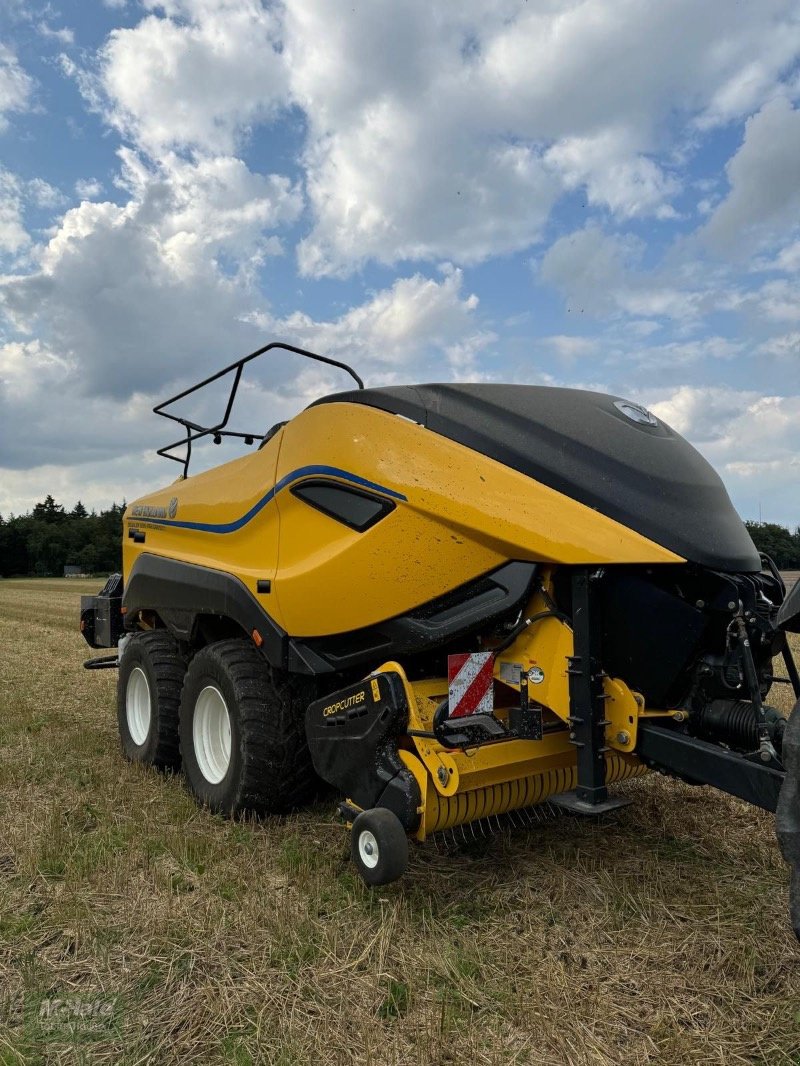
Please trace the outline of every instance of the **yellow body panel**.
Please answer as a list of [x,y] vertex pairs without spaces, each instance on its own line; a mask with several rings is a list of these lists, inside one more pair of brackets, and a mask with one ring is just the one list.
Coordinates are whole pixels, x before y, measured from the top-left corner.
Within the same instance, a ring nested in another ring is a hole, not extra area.
[[[282,624],[274,597],[256,594],[257,579],[274,580],[278,556],[279,516],[274,500],[266,503],[250,521],[231,533],[214,533],[184,527],[181,522],[221,525],[235,523],[255,507],[275,484],[281,437],[280,431],[263,448],[186,479],[180,479],[162,490],[135,501],[125,510],[123,538],[123,568],[125,581],[139,553],[146,552],[231,573],[243,582],[278,624]],[[146,534],[145,544],[135,544],[127,534],[134,528]],[[149,518],[136,513],[143,508],[155,509],[159,516]],[[174,516],[170,518],[172,500],[178,502]]]
[[[257,579],[272,580],[272,594],[256,596],[274,620],[291,635],[312,637],[345,632],[400,615],[512,559],[571,564],[678,563],[682,558],[596,511],[497,462],[403,418],[364,405],[333,402],[304,410],[262,448],[207,472],[180,481],[130,505],[125,515],[124,566],[125,578],[141,550],[221,570],[240,578],[255,596]],[[365,532],[357,532],[300,501],[289,490],[321,466],[335,480],[365,479],[397,503],[392,513]],[[147,534],[145,544],[136,544],[126,535],[134,528]]]

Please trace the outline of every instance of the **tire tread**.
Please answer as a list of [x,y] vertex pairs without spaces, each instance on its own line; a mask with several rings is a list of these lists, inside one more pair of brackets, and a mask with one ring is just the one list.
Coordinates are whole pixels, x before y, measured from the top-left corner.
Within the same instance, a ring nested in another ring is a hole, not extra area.
[[[314,790],[317,783],[306,741],[304,719],[306,707],[316,697],[316,687],[312,679],[283,675],[269,665],[258,650],[243,639],[229,639],[206,646],[190,664],[185,692],[189,696],[195,679],[214,665],[227,676],[236,698],[238,723],[241,736],[241,770],[228,796],[223,800],[209,802],[212,809],[232,817],[250,813],[261,816],[286,812],[302,804]],[[185,698],[182,702],[182,715],[185,719],[192,711]],[[187,723],[183,730],[185,743],[191,734]],[[190,782],[196,795],[200,796],[190,777]]]

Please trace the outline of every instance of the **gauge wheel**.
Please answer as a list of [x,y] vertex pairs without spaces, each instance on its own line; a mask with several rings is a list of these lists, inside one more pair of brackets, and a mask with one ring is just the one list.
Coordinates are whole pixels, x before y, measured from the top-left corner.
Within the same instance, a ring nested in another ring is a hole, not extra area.
[[374,808],[359,813],[353,823],[351,833],[351,853],[354,864],[365,883],[372,886],[387,884],[400,878],[407,870],[409,858],[408,837],[398,817],[391,811],[385,808]]

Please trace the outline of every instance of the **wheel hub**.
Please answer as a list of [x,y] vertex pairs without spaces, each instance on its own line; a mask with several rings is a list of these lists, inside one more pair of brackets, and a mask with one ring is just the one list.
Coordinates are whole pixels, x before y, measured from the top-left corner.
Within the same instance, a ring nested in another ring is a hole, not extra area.
[[377,866],[379,859],[379,851],[377,841],[373,833],[368,830],[363,830],[359,835],[358,845],[361,859],[365,866],[369,868],[373,868]]
[[129,675],[126,688],[126,718],[129,732],[134,743],[138,746],[144,745],[149,732],[151,719],[151,698],[149,685],[147,677],[142,668],[136,665]]
[[216,686],[208,685],[201,691],[196,701],[193,722],[193,738],[195,754],[200,771],[210,784],[219,784],[227,774],[231,760],[231,733],[230,718],[226,702],[220,690]]

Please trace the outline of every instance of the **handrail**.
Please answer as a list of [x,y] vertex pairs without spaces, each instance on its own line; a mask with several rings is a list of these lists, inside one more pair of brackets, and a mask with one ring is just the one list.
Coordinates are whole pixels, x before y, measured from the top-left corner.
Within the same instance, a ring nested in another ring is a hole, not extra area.
[[[212,434],[215,443],[220,444],[223,437],[237,437],[243,439],[250,446],[260,434],[240,432],[226,429],[232,410],[244,367],[247,363],[271,350],[280,349],[344,370],[355,380],[359,389],[364,389],[363,380],[351,367],[344,363],[283,342],[272,342],[251,353],[196,384],[163,401],[152,409],[154,413],[178,423],[186,429],[186,436],[157,450],[157,454],[183,465],[183,477],[187,477],[193,441]],[[235,373],[222,420],[213,426],[206,427],[166,411],[165,408],[232,372]],[[187,448],[183,456],[171,454],[173,449],[183,445]]]

